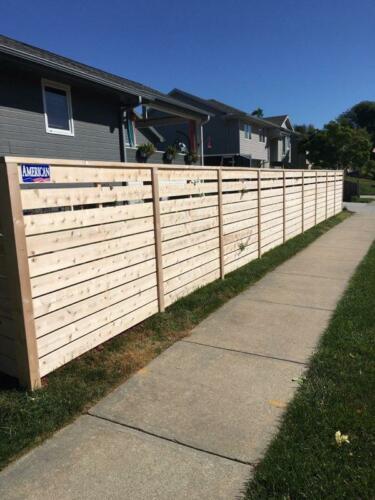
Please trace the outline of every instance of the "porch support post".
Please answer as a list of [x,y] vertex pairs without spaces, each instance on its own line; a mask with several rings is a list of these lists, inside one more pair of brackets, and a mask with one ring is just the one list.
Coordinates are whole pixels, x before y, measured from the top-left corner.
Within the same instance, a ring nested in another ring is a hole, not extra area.
[[203,167],[204,165],[204,137],[203,126],[202,122],[199,122],[199,140],[200,158],[200,163]]

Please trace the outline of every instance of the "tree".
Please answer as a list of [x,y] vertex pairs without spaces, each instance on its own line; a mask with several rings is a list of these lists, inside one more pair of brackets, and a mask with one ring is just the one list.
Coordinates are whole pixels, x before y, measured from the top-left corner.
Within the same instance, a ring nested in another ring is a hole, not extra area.
[[361,172],[360,172],[362,176],[367,177],[371,179],[375,180],[375,160],[370,160],[372,159],[368,160],[361,170]]
[[263,109],[258,107],[259,108],[257,108],[250,114],[253,116],[263,117],[264,116],[263,111]]
[[317,130],[314,125],[310,124],[299,124],[301,125],[296,125],[295,124],[294,129],[298,134],[296,138],[298,151],[302,154],[305,154],[306,148],[306,146],[305,146],[307,142],[310,138]]
[[294,130],[303,136],[307,137],[316,132],[316,129],[314,125],[312,124],[299,124],[301,125],[296,125],[294,126]]
[[354,128],[347,123],[340,123],[336,121],[330,121],[322,130],[318,130],[310,135],[303,143],[303,147],[310,162],[317,166],[328,169],[352,169],[359,172],[370,158],[371,144],[371,139],[367,131],[362,128]]
[[342,124],[346,123],[355,128],[365,128],[370,135],[373,145],[375,145],[375,101],[362,101],[343,113],[338,117],[338,122]]

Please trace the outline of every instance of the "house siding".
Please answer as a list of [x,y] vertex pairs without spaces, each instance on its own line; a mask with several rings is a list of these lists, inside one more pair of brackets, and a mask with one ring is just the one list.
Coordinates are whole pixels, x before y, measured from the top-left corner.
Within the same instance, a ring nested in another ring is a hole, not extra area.
[[[221,115],[211,118],[209,122],[204,127],[204,151],[205,155],[237,154],[239,150],[238,120],[225,120]],[[208,147],[209,143],[211,144],[211,148]]]
[[252,130],[251,139],[245,138],[244,127],[244,123],[241,122],[239,128],[239,132],[240,154],[246,156],[251,156],[254,160],[258,160],[267,161],[268,159],[268,140],[267,136],[265,142],[260,142],[259,136],[261,129],[256,127],[252,126]]
[[[120,105],[116,99],[106,94],[98,92],[90,88],[71,86],[72,105],[74,125],[74,136],[68,136],[46,133],[42,96],[41,79],[45,75],[22,72],[15,70],[2,72],[0,78],[0,155],[12,155],[97,160],[120,161],[121,155],[119,126],[120,120]],[[62,78],[55,78],[58,83],[68,83]]]
[[[223,114],[217,112],[217,110],[208,103],[204,104],[200,101],[183,94],[172,92],[172,96],[189,105],[197,106],[205,110],[210,113],[215,113],[216,115],[211,117],[209,121],[203,126],[204,136],[204,154],[209,155],[238,154],[239,150],[238,120],[225,120]],[[184,124],[166,127],[161,127],[157,130],[166,138],[166,143],[172,144],[177,140],[185,143],[184,135],[188,134],[188,126]],[[207,146],[210,141],[212,147],[208,148]]]

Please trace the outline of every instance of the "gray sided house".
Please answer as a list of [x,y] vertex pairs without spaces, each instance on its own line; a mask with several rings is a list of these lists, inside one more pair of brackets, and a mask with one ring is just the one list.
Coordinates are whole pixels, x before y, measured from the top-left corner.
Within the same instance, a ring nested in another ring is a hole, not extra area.
[[[197,148],[203,148],[201,141],[201,125],[209,119],[207,112],[143,85],[0,35],[0,156],[6,155],[93,160],[133,162],[137,160],[137,145],[147,142],[153,143],[157,150],[148,161],[162,164],[166,142],[162,132],[165,125],[187,124],[195,135]],[[156,120],[149,119],[148,110],[162,111],[163,117]],[[184,163],[183,155],[179,154],[173,163]]]
[[[175,88],[168,94],[172,97],[181,101],[190,106],[196,106],[213,115],[204,126],[204,147],[205,165],[229,165],[258,167],[297,166],[292,164],[292,138],[295,134],[288,116],[264,118],[255,116],[213,99],[204,99]],[[182,141],[187,135],[187,129],[185,124],[168,127],[163,131],[163,135],[169,143]]]

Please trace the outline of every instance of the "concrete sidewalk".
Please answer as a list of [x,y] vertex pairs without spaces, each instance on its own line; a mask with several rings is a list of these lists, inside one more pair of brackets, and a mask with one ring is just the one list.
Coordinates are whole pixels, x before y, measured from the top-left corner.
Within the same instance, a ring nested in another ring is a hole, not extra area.
[[277,430],[279,419],[298,386],[298,381],[350,278],[375,238],[375,209],[358,203],[360,212],[322,236],[306,249],[279,267],[243,293],[230,301],[195,328],[191,336],[175,344],[75,422],[58,433],[44,444],[16,462],[0,474],[0,499],[100,499],[159,500],[197,499],[228,500],[238,498],[251,473],[253,465],[260,460],[271,438]]

